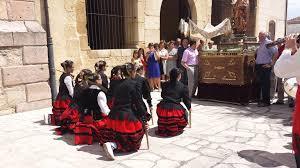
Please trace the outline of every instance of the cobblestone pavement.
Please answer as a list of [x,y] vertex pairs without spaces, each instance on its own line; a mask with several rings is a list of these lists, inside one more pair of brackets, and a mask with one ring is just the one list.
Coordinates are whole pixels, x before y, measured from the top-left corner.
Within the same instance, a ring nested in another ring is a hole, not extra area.
[[[254,105],[245,107],[209,102],[198,101],[194,100],[193,104],[192,123],[192,128],[186,128],[184,133],[179,136],[171,138],[162,138],[155,136],[154,132],[156,128],[156,124],[149,129],[150,150],[146,150],[146,141],[144,138],[141,150],[135,153],[125,154],[119,154],[116,161],[107,161],[102,150],[98,144],[78,146],[73,145],[73,135],[59,136],[55,135],[52,130],[56,127],[43,125],[43,114],[51,110],[47,109],[4,116],[0,117],[0,167],[15,168],[13,167],[48,168],[80,168],[84,167],[95,168],[107,167],[108,168],[175,168],[179,167],[186,168],[249,168],[272,167],[284,168],[287,167],[295,168],[291,147],[291,129],[290,122],[291,110],[286,106],[273,106],[269,108],[258,108]],[[154,101],[154,105],[159,99],[159,93],[153,93]],[[158,120],[155,115],[154,121]]]

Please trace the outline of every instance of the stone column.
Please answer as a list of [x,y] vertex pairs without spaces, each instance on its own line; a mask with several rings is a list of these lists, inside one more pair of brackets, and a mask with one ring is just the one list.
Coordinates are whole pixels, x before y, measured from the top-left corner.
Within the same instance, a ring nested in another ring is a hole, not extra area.
[[145,43],[147,44],[150,42],[159,42],[160,40],[160,13],[161,5],[163,0],[145,0],[145,22],[144,26],[145,36]]
[[143,47],[147,46],[147,44],[145,44],[145,0],[137,0],[137,26],[138,30],[136,32],[138,42],[137,40],[137,42],[138,46]]

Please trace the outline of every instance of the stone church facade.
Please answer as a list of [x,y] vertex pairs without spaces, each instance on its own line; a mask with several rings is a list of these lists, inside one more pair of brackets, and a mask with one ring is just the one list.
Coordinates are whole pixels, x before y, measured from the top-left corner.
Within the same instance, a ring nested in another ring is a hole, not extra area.
[[[192,19],[199,27],[203,27],[208,23],[216,24],[226,18],[231,16],[231,0],[48,0],[49,8],[50,27],[53,39],[55,64],[57,70],[61,70],[60,63],[67,59],[75,61],[76,73],[83,68],[93,69],[94,63],[99,60],[105,60],[109,66],[108,70],[114,66],[130,61],[133,50],[139,47],[145,47],[150,42],[158,42],[162,39],[167,40],[173,39],[178,36],[178,20],[183,17]],[[0,0],[0,115],[47,107],[51,106],[50,89],[48,83],[49,76],[47,50],[47,39],[45,29],[45,17],[44,0]],[[284,36],[285,0],[250,0],[249,30],[248,35],[256,37],[259,31],[272,31],[275,38]],[[61,73],[57,71],[56,75],[57,79]]]

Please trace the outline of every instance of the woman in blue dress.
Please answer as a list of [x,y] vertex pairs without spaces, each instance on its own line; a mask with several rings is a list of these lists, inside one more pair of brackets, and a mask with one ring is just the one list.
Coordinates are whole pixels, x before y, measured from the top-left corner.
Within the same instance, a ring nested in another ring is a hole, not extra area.
[[147,69],[148,73],[148,78],[150,87],[152,91],[155,89],[160,89],[160,71],[159,62],[160,58],[158,52],[157,53],[158,45],[158,44],[149,43],[148,48],[149,48],[149,52],[147,53],[148,57],[147,55],[148,61],[147,59],[148,65]]

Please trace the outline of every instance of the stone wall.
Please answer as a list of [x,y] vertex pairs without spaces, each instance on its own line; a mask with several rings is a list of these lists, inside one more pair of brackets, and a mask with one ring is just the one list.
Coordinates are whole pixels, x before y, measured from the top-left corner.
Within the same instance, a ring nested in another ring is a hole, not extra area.
[[[130,15],[132,11],[135,19],[126,20],[126,23],[130,22],[131,25],[127,25],[125,28],[127,33],[125,41],[133,48],[129,49],[97,50],[91,50],[88,45],[88,41],[86,23],[86,17],[85,0],[50,0],[49,5],[50,23],[53,37],[55,61],[56,69],[61,69],[60,63],[67,59],[72,59],[75,63],[76,73],[83,68],[89,68],[93,70],[93,66],[96,61],[103,60],[107,61],[109,65],[108,71],[114,66],[122,64],[131,60],[133,50],[139,47],[145,47],[150,42],[159,42],[160,38],[160,11],[162,0],[131,0],[129,5],[125,0],[125,6],[128,7],[130,6],[132,10],[124,10]],[[210,21],[211,15],[211,6],[212,0],[203,0],[199,1],[195,0],[188,0],[192,12],[193,20],[202,27]],[[57,75],[57,79],[59,76],[59,71]]]
[[48,62],[46,34],[44,30],[36,20],[35,5],[36,5],[34,0],[0,0],[0,115],[37,109],[48,107],[51,105],[51,99],[50,88],[48,84],[49,75],[48,66]]
[[286,1],[282,0],[258,0],[257,2],[257,6],[256,25],[256,36],[258,36],[259,32],[262,31],[269,31],[269,22],[273,20],[273,22],[274,20],[276,25],[275,30],[275,39],[282,37],[284,37],[285,23],[285,11]]

